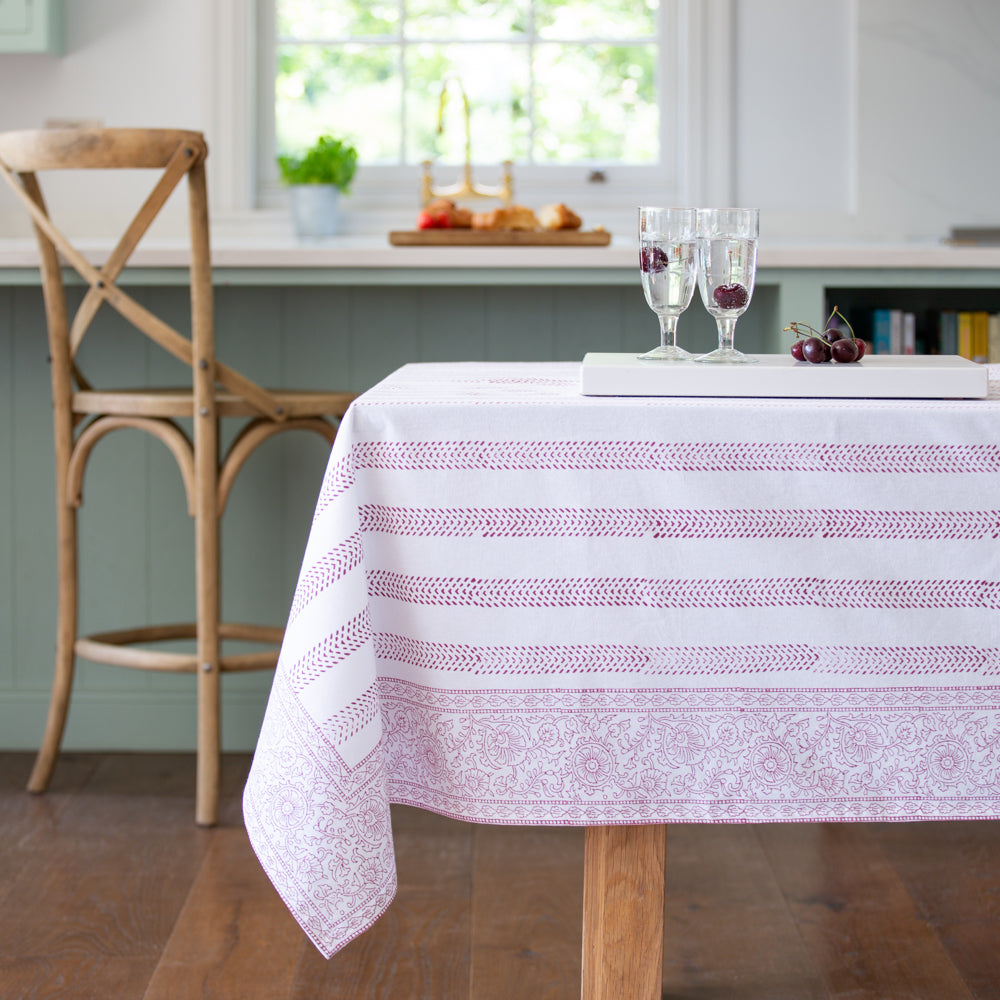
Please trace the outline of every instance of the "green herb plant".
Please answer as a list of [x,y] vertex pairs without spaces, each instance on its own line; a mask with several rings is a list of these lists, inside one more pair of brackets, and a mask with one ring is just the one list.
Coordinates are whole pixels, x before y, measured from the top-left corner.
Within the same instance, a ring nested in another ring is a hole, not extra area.
[[300,156],[286,154],[278,156],[277,161],[283,182],[288,185],[327,184],[334,186],[346,195],[357,168],[358,151],[347,142],[324,135],[319,137],[313,145]]

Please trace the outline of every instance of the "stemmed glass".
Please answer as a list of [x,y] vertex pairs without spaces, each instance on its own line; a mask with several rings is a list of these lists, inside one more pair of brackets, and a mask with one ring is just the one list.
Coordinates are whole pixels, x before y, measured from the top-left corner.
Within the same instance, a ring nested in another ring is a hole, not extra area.
[[758,360],[735,349],[733,344],[736,321],[749,305],[755,283],[759,209],[727,209],[699,209],[697,215],[699,274],[698,280],[701,296],[707,310],[716,320],[719,338],[719,348],[694,360],[704,363],[753,363]]
[[692,209],[649,207],[640,207],[639,213],[640,271],[646,301],[659,319],[661,339],[659,346],[637,357],[643,360],[680,361],[692,358],[691,354],[676,345],[676,332],[679,316],[690,304],[697,279],[696,211]]

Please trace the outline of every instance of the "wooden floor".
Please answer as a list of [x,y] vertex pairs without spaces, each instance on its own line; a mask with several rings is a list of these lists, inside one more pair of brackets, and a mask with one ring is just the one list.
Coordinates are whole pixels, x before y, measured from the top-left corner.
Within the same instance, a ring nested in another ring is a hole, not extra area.
[[[250,760],[235,755],[225,759],[223,823],[211,831],[193,826],[193,757],[170,755],[65,755],[49,794],[37,798],[21,791],[31,763],[27,754],[0,754],[0,999],[185,1000],[212,998],[419,1000],[576,1000],[579,994],[583,838],[581,830],[472,826],[403,807],[394,810],[400,889],[394,906],[374,927],[327,963],[306,940],[260,871],[242,828],[239,797]],[[675,826],[668,833],[663,997],[672,1000],[995,1000],[1000,997],[1000,825],[985,822],[906,824]]]

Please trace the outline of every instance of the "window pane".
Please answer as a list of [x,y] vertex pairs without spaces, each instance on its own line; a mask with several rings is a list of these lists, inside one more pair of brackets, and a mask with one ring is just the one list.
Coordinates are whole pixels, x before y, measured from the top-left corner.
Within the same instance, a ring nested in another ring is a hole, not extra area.
[[358,148],[360,161],[370,163],[395,163],[399,161],[401,121],[401,97],[396,47],[364,47],[349,45],[332,47],[279,45],[277,53],[278,61],[275,110],[276,144],[278,152],[295,152],[311,144],[321,133],[349,139]]
[[535,28],[540,37],[567,40],[586,38],[629,38],[656,37],[659,0],[575,0],[567,3],[560,0],[535,0]]
[[400,19],[398,2],[393,0],[315,0],[275,0],[277,36],[289,36],[302,39],[327,39],[354,36],[398,35]]
[[528,21],[527,0],[487,0],[483,3],[476,0],[408,0],[405,34],[409,38],[484,39],[501,38],[526,31]]
[[536,107],[533,158],[538,162],[576,162],[596,159],[636,165],[657,163],[659,154],[658,119],[655,89],[655,46],[587,46],[575,48],[551,43],[536,47],[535,62]]
[[[490,43],[465,46],[440,46],[427,43],[411,47],[406,58],[408,91],[407,100],[407,161],[413,163],[428,159],[457,164],[465,161],[465,135],[464,110],[459,81],[467,94],[470,108],[472,161],[480,163],[498,163],[508,159],[523,159],[527,156],[529,124],[525,111],[528,82],[528,52],[525,47]],[[450,73],[459,77],[448,84],[441,136],[437,135],[441,92]]]

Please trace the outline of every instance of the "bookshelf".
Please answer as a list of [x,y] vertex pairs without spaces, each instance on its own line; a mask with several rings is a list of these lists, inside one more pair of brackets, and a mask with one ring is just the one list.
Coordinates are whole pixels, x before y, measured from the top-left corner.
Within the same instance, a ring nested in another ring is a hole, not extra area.
[[824,294],[825,315],[829,315],[835,305],[847,318],[857,334],[874,345],[876,353],[960,354],[973,360],[1000,363],[1000,288],[923,286],[875,287],[841,286],[826,286]]

